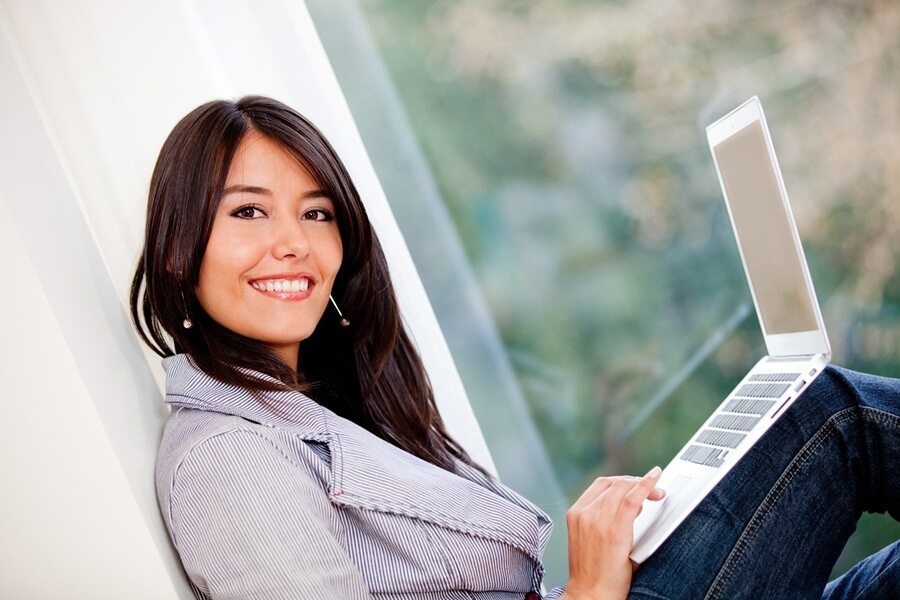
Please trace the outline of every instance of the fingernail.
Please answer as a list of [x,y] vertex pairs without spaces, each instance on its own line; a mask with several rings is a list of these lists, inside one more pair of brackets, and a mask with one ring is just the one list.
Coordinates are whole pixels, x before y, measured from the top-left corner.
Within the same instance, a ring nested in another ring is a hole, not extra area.
[[655,478],[659,477],[662,471],[662,470],[659,466],[655,466],[644,476],[647,477]]

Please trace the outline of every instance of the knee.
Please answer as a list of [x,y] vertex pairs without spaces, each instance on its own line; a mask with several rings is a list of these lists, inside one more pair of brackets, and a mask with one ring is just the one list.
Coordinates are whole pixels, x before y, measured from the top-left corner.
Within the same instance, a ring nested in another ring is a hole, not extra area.
[[900,407],[900,379],[893,378],[855,371],[833,365],[828,365],[815,383],[817,388],[821,387],[824,394],[833,397],[838,397],[853,405],[871,408],[897,414]]

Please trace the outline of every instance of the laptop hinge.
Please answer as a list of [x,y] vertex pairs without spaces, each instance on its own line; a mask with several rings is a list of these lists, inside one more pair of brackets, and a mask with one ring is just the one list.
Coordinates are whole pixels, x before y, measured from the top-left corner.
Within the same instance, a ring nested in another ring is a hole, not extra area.
[[767,357],[766,362],[772,362],[776,363],[781,362],[799,362],[808,361],[815,357],[820,355],[812,354],[814,355],[793,355],[773,357],[771,356]]

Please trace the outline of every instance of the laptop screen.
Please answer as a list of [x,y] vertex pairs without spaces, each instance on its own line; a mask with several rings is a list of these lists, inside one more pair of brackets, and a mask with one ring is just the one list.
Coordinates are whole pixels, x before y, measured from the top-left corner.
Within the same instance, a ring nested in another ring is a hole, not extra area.
[[762,126],[759,121],[754,121],[750,125],[719,143],[714,150],[730,207],[740,247],[753,289],[764,330],[768,334],[781,334],[817,330],[817,322],[812,300],[807,290],[801,257],[796,247],[788,215],[781,194],[775,166],[769,156]]

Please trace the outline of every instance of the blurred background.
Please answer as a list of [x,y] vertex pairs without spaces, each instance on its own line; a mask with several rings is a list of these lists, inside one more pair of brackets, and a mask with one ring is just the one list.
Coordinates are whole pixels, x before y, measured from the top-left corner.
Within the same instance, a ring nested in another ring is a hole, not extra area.
[[[644,472],[656,464],[665,464],[764,350],[703,128],[753,94],[762,98],[831,339],[835,362],[856,369],[900,376],[900,23],[900,3],[892,1],[788,1],[415,0],[309,0],[307,4],[433,304],[502,478],[546,508],[558,521],[548,558],[551,583],[565,577],[564,511],[595,476]],[[900,526],[884,514],[865,517],[835,572],[900,537]]]

